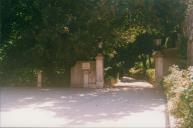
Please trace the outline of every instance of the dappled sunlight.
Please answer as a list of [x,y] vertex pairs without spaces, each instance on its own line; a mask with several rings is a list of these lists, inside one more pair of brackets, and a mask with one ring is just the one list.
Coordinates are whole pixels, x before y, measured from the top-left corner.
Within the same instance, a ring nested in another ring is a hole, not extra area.
[[137,88],[135,87],[146,88],[153,88],[154,86],[146,81],[144,80],[137,80],[131,77],[127,77],[125,76],[115,84],[113,85],[116,87],[130,87]]
[[42,88],[39,90],[44,91],[51,91],[51,89],[46,88]]
[[142,81],[138,82],[127,83],[119,82],[114,85],[116,86],[122,86],[135,87],[144,87],[151,88],[154,86],[152,84],[145,82]]
[[53,101],[49,101],[36,105],[39,107],[50,107],[54,106],[55,102]]
[[[87,127],[91,126],[102,127],[109,126],[107,127],[126,126],[149,126],[162,127],[166,124],[165,115],[165,100],[161,92],[156,90],[152,88],[133,88],[123,87],[121,88],[90,89],[79,89],[71,88],[63,89],[57,88],[49,89],[49,91],[43,91],[40,89],[27,89],[15,90],[9,89],[5,90],[1,90],[1,103],[3,103],[1,106],[1,119],[2,123],[1,126],[6,127],[17,126],[44,127],[77,126],[82,126]],[[140,121],[140,124],[136,123]]]
[[1,112],[1,126],[6,127],[30,127],[38,127],[45,126],[47,127],[60,126],[64,125],[67,121],[71,121],[69,119],[65,119],[65,117],[61,118],[59,118],[55,116],[56,114],[55,112],[49,111],[43,109],[28,107],[30,108],[26,108],[14,109],[10,111],[6,112]]
[[66,99],[68,97],[63,96],[59,97],[62,99]]
[[20,102],[24,102],[24,101],[33,99],[33,97],[28,97],[24,98],[18,101]]

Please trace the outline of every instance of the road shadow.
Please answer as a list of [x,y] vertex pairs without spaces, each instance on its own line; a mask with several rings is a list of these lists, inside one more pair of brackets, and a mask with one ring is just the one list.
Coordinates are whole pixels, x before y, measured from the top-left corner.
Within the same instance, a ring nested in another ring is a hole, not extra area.
[[[115,122],[120,119],[130,115],[130,114],[153,110],[157,107],[165,105],[165,99],[162,92],[158,89],[154,88],[132,87],[124,86],[120,87],[100,89],[93,89],[71,88],[46,88],[42,89],[30,88],[2,88],[0,92],[1,92],[1,113],[10,113],[10,117],[13,113],[16,116],[18,113],[18,117],[27,118],[22,115],[22,111],[27,111],[29,120],[35,118],[29,118],[31,113],[36,110],[42,111],[44,112],[39,119],[39,123],[44,120],[48,117],[47,121],[54,122],[56,118],[62,120],[56,123],[60,126],[79,126],[90,123],[96,123],[100,122],[104,120],[106,121]],[[52,113],[51,116],[47,116],[46,112],[48,113]],[[38,117],[38,112],[33,116]]]

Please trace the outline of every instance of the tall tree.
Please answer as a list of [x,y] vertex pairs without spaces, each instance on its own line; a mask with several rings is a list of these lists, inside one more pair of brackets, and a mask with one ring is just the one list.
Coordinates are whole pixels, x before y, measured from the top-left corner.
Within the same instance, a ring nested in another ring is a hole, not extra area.
[[[6,74],[14,74],[13,72],[42,69],[49,75],[49,79],[54,78],[58,72],[69,72],[70,67],[79,59],[93,59],[98,51],[98,46],[99,42],[103,42],[103,52],[106,58],[106,61],[111,61],[113,57],[117,53],[117,49],[126,47],[130,43],[135,42],[139,36],[148,33],[152,35],[157,35],[165,38],[175,33],[180,31],[180,26],[183,19],[185,7],[181,1],[167,0],[158,1],[156,0],[131,0],[127,1],[119,0],[59,0],[49,0],[45,1],[33,0],[1,0],[1,23],[0,64],[0,72]],[[124,50],[119,53],[122,54]]]

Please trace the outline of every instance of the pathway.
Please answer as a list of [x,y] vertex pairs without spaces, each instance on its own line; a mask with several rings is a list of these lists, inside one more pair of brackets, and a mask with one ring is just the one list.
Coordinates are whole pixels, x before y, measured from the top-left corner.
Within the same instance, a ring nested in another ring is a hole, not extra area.
[[129,83],[127,80],[117,84],[118,87],[113,88],[99,89],[91,89],[69,88],[56,88],[46,89],[24,88],[1,88],[0,95],[0,126],[3,127],[60,127],[106,127],[113,128],[111,127],[119,128],[117,127],[138,128],[166,128],[167,120],[165,105],[165,99],[162,93],[159,89],[152,88],[151,84],[141,81],[129,80]]

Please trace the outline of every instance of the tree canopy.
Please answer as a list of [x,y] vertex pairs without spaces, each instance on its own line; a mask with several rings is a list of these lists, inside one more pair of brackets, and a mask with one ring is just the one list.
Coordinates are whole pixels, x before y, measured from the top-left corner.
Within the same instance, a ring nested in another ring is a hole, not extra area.
[[47,73],[49,78],[53,78],[58,72],[66,74],[76,61],[81,59],[86,60],[93,60],[99,50],[98,47],[99,43],[102,43],[103,47],[102,51],[106,58],[106,67],[113,67],[113,62],[120,63],[124,61],[124,66],[133,65],[127,59],[133,57],[133,62],[138,55],[142,58],[152,53],[153,48],[152,39],[159,38],[165,39],[169,37],[176,40],[176,35],[182,31],[182,25],[186,11],[186,5],[183,0],[130,0],[126,1],[122,0],[50,0],[43,1],[39,0],[1,0],[1,31],[0,36],[1,40],[0,45],[0,73],[2,80],[9,75],[9,80],[14,73],[19,80],[17,72],[22,76],[21,74],[32,73],[40,69]]

